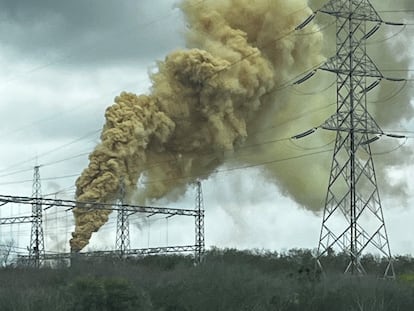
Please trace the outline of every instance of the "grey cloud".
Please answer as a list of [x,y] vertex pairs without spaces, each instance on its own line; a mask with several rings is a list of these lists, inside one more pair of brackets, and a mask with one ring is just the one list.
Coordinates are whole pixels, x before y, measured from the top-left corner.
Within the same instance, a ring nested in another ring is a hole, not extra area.
[[402,0],[403,8],[407,9],[408,10],[413,10],[414,8],[414,2],[411,0]]
[[180,35],[182,24],[180,13],[173,6],[173,2],[169,5],[155,5],[149,0],[140,1],[128,0],[123,1],[109,0],[105,1],[95,0],[84,1],[80,0],[68,1],[40,0],[36,1],[30,1],[0,0],[0,40],[4,46],[20,57],[37,59],[42,58],[54,61],[63,59],[62,64],[67,63],[71,65],[81,64],[112,63],[133,63],[143,59],[150,60],[163,57]]

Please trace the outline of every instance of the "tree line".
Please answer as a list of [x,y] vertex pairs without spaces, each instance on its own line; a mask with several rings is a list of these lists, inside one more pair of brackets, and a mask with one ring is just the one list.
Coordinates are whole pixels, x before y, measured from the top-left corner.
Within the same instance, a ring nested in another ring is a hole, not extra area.
[[64,262],[60,263],[53,262],[40,269],[34,269],[17,265],[6,266],[0,269],[0,310],[4,311],[37,310],[63,310],[91,310],[110,311],[114,310],[183,311],[243,310],[314,311],[364,311],[369,310],[410,311],[414,310],[414,259],[409,256],[399,256],[395,258],[394,264],[397,275],[396,280],[385,280],[381,277],[386,261],[379,257],[367,255],[362,258],[363,264],[369,274],[363,277],[357,277],[343,274],[344,264],[349,260],[348,255],[331,253],[325,258],[327,274],[323,275],[315,270],[315,259],[313,250],[295,249],[280,253],[257,250],[243,251],[232,249],[223,249],[211,248],[205,255],[201,264],[195,266],[192,256],[175,255],[120,259],[109,257],[84,259],[80,259],[68,266]]

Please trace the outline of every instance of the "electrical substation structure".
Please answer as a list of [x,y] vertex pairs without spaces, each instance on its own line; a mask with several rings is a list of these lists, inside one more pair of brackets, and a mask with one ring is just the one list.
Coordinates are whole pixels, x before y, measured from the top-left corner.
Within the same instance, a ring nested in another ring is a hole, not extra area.
[[202,186],[200,181],[196,181],[196,205],[197,217],[195,217],[195,248],[196,246],[195,253],[195,263],[201,263],[205,249],[205,243],[204,220],[204,207],[202,190]]
[[[345,273],[356,275],[367,274],[363,265],[363,254],[367,252],[377,252],[387,260],[383,277],[390,278],[396,277],[379,193],[371,148],[371,144],[383,136],[394,138],[406,138],[404,136],[385,133],[368,110],[368,93],[373,90],[384,80],[399,82],[404,80],[384,76],[370,57],[367,48],[367,42],[383,25],[404,26],[404,24],[383,21],[369,0],[330,0],[294,29],[299,31],[306,27],[315,17],[317,13],[329,15],[336,19],[336,54],[317,69],[311,71],[293,84],[301,84],[313,76],[318,69],[336,74],[336,112],[321,125],[291,138],[299,139],[311,134],[319,128],[336,133],[336,135],[323,214],[316,259],[317,266],[323,273],[326,260],[332,251],[339,251],[348,255],[349,261],[344,268]],[[9,203],[28,204],[32,206],[32,215],[6,218],[0,218],[0,225],[9,225],[19,223],[32,223],[31,238],[28,258],[34,267],[39,267],[46,260],[70,258],[74,255],[70,253],[51,254],[45,251],[43,242],[42,213],[52,206],[65,208],[69,211],[75,208],[82,208],[86,212],[98,209],[117,211],[117,225],[114,251],[80,252],[76,256],[116,256],[123,257],[184,252],[194,252],[195,263],[201,263],[205,249],[204,220],[204,212],[201,183],[196,181],[196,209],[178,209],[131,205],[125,203],[125,189],[122,182],[115,204],[71,201],[41,198],[39,167],[35,168],[33,191],[33,197],[0,196],[0,207]],[[129,217],[138,213],[151,217],[158,214],[165,216],[167,220],[174,216],[189,216],[195,218],[195,245],[131,249],[129,223]]]
[[[320,128],[336,132],[336,137],[318,247],[317,258],[317,267],[324,272],[324,261],[331,251],[338,250],[349,255],[349,262],[345,268],[345,273],[362,275],[366,273],[361,261],[363,252],[377,252],[387,260],[384,277],[395,278],[395,273],[377,183],[376,174],[370,144],[383,136],[398,138],[405,136],[385,134],[367,109],[367,93],[375,88],[383,79],[391,81],[405,81],[405,79],[397,79],[385,77],[367,54],[366,42],[383,24],[399,26],[404,24],[384,22],[368,0],[331,0],[296,28],[301,30],[313,19],[318,12],[330,15],[336,18],[336,55],[325,62],[319,69],[336,74],[336,86],[337,104],[336,113],[325,121]],[[294,137],[301,138],[315,131],[316,128]],[[300,80],[300,84],[312,76],[314,71]]]
[[[41,198],[39,166],[35,166],[33,186],[33,197],[25,197],[0,195],[0,207],[9,204],[23,204],[32,206],[32,215],[4,218],[0,218],[0,225],[9,225],[25,223],[31,223],[32,225],[30,245],[28,249],[30,254],[26,256],[20,256],[20,261],[27,265],[38,268],[41,267],[46,260],[52,260],[73,259],[74,253],[52,253],[45,250],[43,234],[42,218],[43,212],[53,207],[58,207],[65,208],[66,213],[75,208],[83,208],[86,212],[98,209],[116,211],[117,213],[117,226],[115,250],[103,251],[81,252],[75,254],[77,258],[110,256],[123,257],[144,256],[149,255],[175,253],[184,253],[193,252],[195,265],[201,262],[205,250],[204,229],[204,212],[201,183],[196,181],[196,205],[194,209],[169,208],[133,205],[124,203],[125,193],[124,186],[121,182],[118,198],[115,204],[91,202],[82,202],[71,200]],[[134,214],[143,214],[149,217],[156,215],[163,215],[169,218],[176,216],[181,216],[194,217],[195,221],[195,244],[191,245],[184,245],[134,249],[130,249],[129,221],[128,217]]]
[[117,215],[117,225],[116,234],[115,249],[119,252],[121,257],[125,256],[125,255],[130,249],[130,237],[129,222],[128,213],[123,207],[125,199],[125,185],[123,179],[120,184],[116,206],[118,208]]
[[33,186],[33,191],[32,216],[31,235],[29,249],[29,263],[38,268],[43,264],[43,260],[45,253],[44,243],[43,226],[42,224],[43,220],[43,213],[41,197],[41,185],[39,165],[34,167]]

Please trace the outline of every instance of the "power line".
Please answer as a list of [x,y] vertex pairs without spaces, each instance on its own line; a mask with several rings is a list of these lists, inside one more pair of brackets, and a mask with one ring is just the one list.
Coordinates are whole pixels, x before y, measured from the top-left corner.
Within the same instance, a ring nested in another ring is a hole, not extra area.
[[0,172],[4,172],[16,167],[17,167],[28,162],[34,161],[43,156],[45,156],[77,143],[91,136],[96,134],[101,131],[100,128],[99,130],[95,130],[88,133],[82,136],[67,143],[58,146],[54,148],[35,156],[30,158],[26,160],[21,161],[11,165],[4,169],[1,169]]
[[[101,36],[103,37],[95,37],[95,43],[91,49],[85,49],[85,45],[80,47],[78,45],[75,50],[70,53],[68,53],[59,58],[40,65],[33,68],[23,73],[19,74],[21,76],[31,74],[42,70],[54,65],[61,63],[66,60],[74,56],[75,53],[82,51],[83,55],[87,52],[91,52],[95,49],[92,48],[98,49],[96,43],[100,41],[107,40],[107,37]],[[131,34],[135,32],[131,31],[138,28],[143,29],[152,26],[160,21],[164,21],[174,15],[176,11],[158,17],[152,20],[136,24],[130,27],[125,27],[120,29],[112,35],[114,36],[122,34]],[[5,81],[5,84],[12,82],[18,81],[20,78],[15,77]],[[196,3],[190,5],[192,6],[198,6],[209,0],[202,0]],[[87,43],[89,44],[92,42],[88,39]]]
[[394,38],[398,36],[405,30],[406,30],[407,26],[408,25],[404,25],[401,29],[390,36],[386,38],[382,39],[380,39],[376,41],[367,42],[366,45],[377,45],[377,44],[385,42]]
[[[227,172],[233,172],[231,171],[241,170],[268,165],[274,164],[287,161],[294,160],[320,154],[330,152],[334,149],[325,150],[316,152],[309,153],[297,156],[293,156],[269,161],[246,165],[219,170],[215,170],[209,174],[209,176]],[[178,177],[165,179],[155,180],[144,182],[141,183],[145,185],[148,184],[153,184],[163,182],[169,182],[178,180],[193,179],[197,176],[190,175],[186,175],[188,176],[184,176]]]
[[[236,151],[234,152],[239,152],[244,149],[255,148],[266,145],[278,143],[287,141],[291,140],[291,137],[286,137],[270,140],[254,143],[246,145],[237,146],[232,150],[228,150],[231,152]],[[149,162],[145,167],[148,169],[159,166],[162,164],[178,162],[180,159],[174,158],[170,159],[156,162]],[[215,150],[203,153],[198,153],[196,157],[197,159],[201,159],[203,157],[215,156],[218,154]],[[240,157],[246,156],[246,154],[238,153],[234,153],[230,156],[228,155],[222,160],[232,160],[236,159]],[[275,128],[273,125],[271,128]],[[254,150],[254,155],[256,152]],[[258,132],[254,132],[257,134]],[[301,118],[302,116],[298,117]]]
[[[63,148],[74,143],[78,141],[79,140],[75,140],[75,141],[69,143],[61,146],[42,154],[24,161],[16,163],[17,164],[12,165],[5,169],[0,170],[0,172],[3,172],[15,167],[16,167],[27,162],[32,161],[43,155],[48,154]],[[254,52],[250,54],[249,54],[234,62],[230,64],[223,69],[213,74],[209,77],[206,78],[209,79],[213,76],[225,70],[226,70],[240,62],[252,56],[257,54],[259,52]],[[289,32],[276,39],[271,41],[271,43],[273,43],[286,37],[295,31],[293,30]],[[293,12],[288,15],[292,15],[297,13],[305,9],[306,8],[301,9]],[[284,88],[283,86],[280,88],[278,88],[268,93],[269,94],[274,91],[280,90],[280,89]],[[322,31],[321,30],[321,29],[318,29],[320,30],[314,32]],[[199,3],[204,2],[203,0]],[[79,139],[83,139],[83,136],[82,138]]]
[[66,187],[54,192],[49,193],[42,195],[45,197],[52,196],[56,196],[58,194],[67,193],[65,194],[72,192],[76,189],[76,186],[72,185],[67,187]]
[[334,25],[335,25],[335,21],[328,23],[322,26],[318,27],[318,29],[313,31],[300,33],[295,33],[295,36],[305,36],[314,34],[322,32],[327,29]]
[[42,167],[50,166],[64,162],[75,159],[82,157],[84,157],[86,155],[90,155],[91,152],[85,152],[73,156],[58,160],[50,162],[46,162],[46,163],[39,165]]
[[414,13],[414,10],[410,10],[403,9],[399,10],[382,10],[376,12],[383,13]]
[[[64,179],[71,178],[79,176],[80,175],[79,173],[77,174],[67,175],[54,177],[42,178],[42,181],[46,181]],[[33,182],[33,180],[31,179],[27,180],[23,180],[10,182],[6,182],[0,183],[0,185],[4,186],[5,185],[19,184],[24,183]]]
[[[22,164],[35,160],[42,156],[49,154],[64,148],[79,141],[84,139],[92,134],[95,134],[102,130],[96,130],[66,144],[56,147],[56,148],[36,156],[20,162],[14,164],[5,169],[1,169],[0,172],[8,171],[12,168],[19,166]],[[302,73],[297,76],[285,82],[285,84],[282,84],[278,87],[262,95],[265,96],[283,89],[289,86],[291,82],[295,81],[299,77],[304,73]],[[209,77],[206,78],[209,79],[213,76],[231,67],[245,59],[257,54],[257,52],[254,52],[233,63],[229,64],[228,66],[213,74]],[[320,66],[320,64],[305,71],[306,72]],[[20,171],[9,174],[16,174]],[[285,37],[288,35],[284,35],[280,39]],[[59,161],[54,162],[56,163],[61,162]],[[65,161],[66,159],[61,160],[61,161]],[[47,163],[43,166],[48,165]]]
[[381,69],[382,72],[414,72],[414,69]]
[[[289,141],[297,147],[303,150],[307,150],[318,149],[325,147],[332,143],[332,141],[322,146],[311,148],[305,148],[294,144],[290,137],[285,137],[287,138],[283,138],[267,141],[261,142],[236,148],[237,151],[244,149],[263,146],[264,145],[282,142],[285,141]],[[266,165],[266,164],[289,160],[303,157],[315,154],[315,153],[308,154],[267,162],[260,163],[252,165],[239,167],[216,171],[214,174],[228,171],[237,170],[253,167]],[[43,181],[52,180],[65,179],[79,176],[79,174],[71,174],[73,175],[58,176],[54,177],[42,178]],[[165,163],[170,163],[178,161],[176,158],[168,160],[152,163],[148,163],[147,168],[151,168],[159,165]],[[32,178],[27,180],[24,180],[9,182],[0,183],[0,185],[8,185],[15,184],[32,182]],[[225,160],[234,159],[247,156],[246,154],[234,154],[234,156],[227,156]],[[210,156],[215,154],[215,152],[210,152],[198,156],[198,158],[205,156]],[[65,192],[64,190],[61,190],[48,194],[48,196],[57,194]],[[399,147],[391,150],[391,151],[385,152],[389,153],[400,148],[404,143]],[[185,179],[190,178],[190,176],[179,178],[180,179]],[[407,137],[406,135],[405,139],[414,138],[414,137]],[[376,155],[385,154],[385,153],[376,153]],[[70,186],[69,189],[75,188],[74,186]],[[401,131],[389,131],[392,132],[403,132]],[[403,131],[409,133],[414,133],[409,131]]]
[[372,152],[372,155],[376,155],[376,156],[380,155],[384,155],[389,154],[398,150],[399,149],[401,149],[407,142],[409,137],[406,137],[404,141],[400,144],[394,148],[387,151],[379,152]]
[[308,110],[303,112],[295,117],[294,117],[287,119],[282,122],[275,125],[264,128],[257,131],[251,132],[250,133],[251,136],[271,130],[287,124],[294,121],[301,119],[319,111],[324,110],[333,106],[337,104],[336,103],[332,103],[318,108]]
[[[62,113],[60,112],[33,122],[25,126],[11,130],[7,132],[0,135],[0,137],[5,137],[3,136],[9,135],[13,133],[20,132],[37,124],[51,120],[55,119],[62,116]],[[72,57],[68,54],[56,61],[51,61],[45,64],[36,67],[31,69],[20,75],[30,74],[44,69],[48,67],[59,63],[66,59]],[[154,20],[138,24],[139,27],[142,28],[148,27],[173,15],[175,13],[171,13],[160,17]],[[80,108],[87,107],[84,103],[82,103],[69,110],[70,113]],[[195,6],[200,5],[208,0],[203,0],[196,3],[190,5]],[[91,51],[91,49],[87,49],[81,48],[82,52]],[[134,85],[142,81],[147,80],[147,78],[134,82]],[[111,94],[117,91],[124,89],[125,88],[123,88],[111,91]],[[18,78],[11,78],[12,81],[19,80]],[[6,83],[11,82],[9,79]],[[107,38],[99,38],[103,40]],[[136,25],[133,26],[136,27]]]
[[[205,81],[210,79],[215,76],[229,69],[234,66],[251,57],[257,55],[261,53],[258,49],[257,51],[252,52],[243,56],[238,60],[235,61],[231,63],[219,70],[213,73],[205,78]],[[288,31],[274,39],[263,45],[262,48],[279,41],[287,37],[292,34],[296,33],[299,29],[295,28]],[[295,11],[294,11],[286,16],[290,16],[298,13],[307,9],[309,8],[307,6]],[[303,33],[299,35],[310,35],[324,31],[322,30],[324,29],[319,29],[309,33]],[[317,68],[324,62],[321,62],[321,63],[313,67],[312,69]],[[271,91],[268,93],[272,93],[275,91]],[[330,25],[329,23],[328,26]]]
[[[68,159],[70,158],[68,158],[66,159],[65,159],[53,162],[49,163],[50,164],[52,164],[62,162]],[[230,64],[230,66],[236,64],[234,63],[232,64]],[[256,144],[256,146],[259,145],[261,144]],[[44,164],[47,165],[48,165],[48,164]],[[249,57],[248,55],[247,57]],[[74,157],[76,157],[75,155]],[[202,0],[202,2],[203,2],[203,1]],[[320,30],[319,29],[319,31],[320,31]],[[316,30],[316,32],[317,32],[317,31]],[[284,36],[283,35],[283,37],[284,37]],[[247,145],[247,147],[248,147],[248,146]],[[1,177],[1,176],[0,175],[0,177]]]
[[403,92],[403,90],[407,87],[408,83],[407,81],[404,81],[404,84],[403,82],[402,86],[389,96],[385,98],[375,100],[375,101],[370,100],[369,103],[383,103],[388,101],[396,97]]
[[[40,164],[39,167],[44,167],[51,166],[57,164],[75,159],[82,157],[86,156],[84,155],[88,155],[92,152],[84,152],[86,153],[81,153],[76,155],[50,162],[47,162],[43,164]],[[15,171],[5,174],[0,175],[0,178],[2,178],[19,174],[23,172],[32,171],[34,167],[30,167],[30,168],[23,169]]]
[[29,168],[20,170],[5,174],[1,175],[0,174],[0,178],[6,177],[18,174],[23,172],[32,171],[33,169],[33,167]]
[[[166,17],[168,17],[172,15],[173,14],[166,14],[168,15],[164,16],[161,18],[141,24],[138,26],[144,27],[149,26],[164,19]],[[322,29],[320,29],[311,33],[299,34],[295,34],[297,35],[301,35],[312,34],[323,30],[324,28],[323,26]],[[194,4],[191,4],[195,6],[203,4],[206,0],[202,0],[204,1],[200,1]],[[307,8],[305,7],[301,9],[296,11],[289,14],[290,15],[294,14],[303,10]],[[383,12],[402,12],[400,11],[380,11]],[[229,67],[235,64],[237,63],[234,63],[229,66]],[[327,25],[329,26],[333,23],[331,23]],[[42,66],[43,69],[46,66]],[[405,12],[407,12],[406,10]],[[247,57],[249,57],[248,55]]]
[[304,92],[300,91],[296,88],[293,85],[292,88],[294,93],[298,95],[306,96],[318,94],[322,93],[330,89],[336,84],[336,80],[335,80],[327,86],[323,88],[320,90],[315,90],[311,92]]
[[[71,145],[82,140],[87,137],[100,131],[99,129],[89,133],[68,143],[59,146],[42,154],[32,158],[14,164],[5,169],[0,170],[0,172],[4,171],[3,172],[20,165],[29,162],[42,156],[47,155]],[[295,77],[287,81],[279,87],[263,95],[264,96],[269,95],[274,92],[278,91],[291,85],[291,82],[297,80],[297,78],[315,67],[310,68]],[[90,154],[88,153],[82,153],[77,155],[39,165],[42,167],[52,165],[73,159]],[[268,141],[261,143],[257,143],[251,146],[243,146],[237,148],[241,149],[259,146],[263,144],[268,144],[286,140],[290,138],[284,138],[280,139]],[[28,168],[1,175],[0,174],[0,178],[5,177],[11,176],[22,172],[31,171],[33,168]],[[20,181],[4,183],[0,183],[0,185],[6,185],[29,182],[29,180],[24,180]],[[168,162],[177,161],[175,160],[167,160],[160,162],[154,163],[150,163],[149,166],[151,167],[157,164]],[[300,115],[296,118],[292,118],[288,121],[293,121],[304,117],[305,113]],[[306,115],[321,110],[319,109],[315,109],[306,113]],[[272,129],[278,126],[271,126]],[[326,109],[323,106],[322,109]],[[257,134],[258,132],[252,133]],[[327,107],[333,104],[326,106]]]
[[[47,122],[52,120],[56,120],[64,116],[66,116],[81,108],[90,108],[92,105],[86,105],[85,102],[81,102],[81,103],[73,107],[66,111],[62,112],[54,113],[45,118],[39,119],[28,124],[24,126],[20,127],[7,131],[4,133],[0,134],[0,138],[13,134],[21,132],[36,125],[37,124]],[[108,92],[105,92],[95,99],[96,100],[107,98],[108,95],[112,95],[119,92],[124,90],[128,86],[134,86],[142,82],[146,82],[148,79],[147,77],[140,79],[136,80],[132,83],[127,84],[122,87],[118,87]],[[88,99],[88,103],[90,102]]]

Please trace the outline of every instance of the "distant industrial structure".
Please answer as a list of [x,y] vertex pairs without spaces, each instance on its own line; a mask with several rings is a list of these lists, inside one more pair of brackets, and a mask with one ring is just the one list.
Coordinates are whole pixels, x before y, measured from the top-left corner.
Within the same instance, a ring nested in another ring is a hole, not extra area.
[[[69,259],[73,257],[74,253],[50,253],[45,250],[43,228],[43,212],[53,207],[58,207],[65,208],[66,213],[70,211],[74,208],[83,208],[88,211],[92,211],[96,209],[101,209],[113,211],[117,211],[117,221],[115,249],[108,251],[102,251],[84,252],[76,253],[76,257],[85,257],[116,256],[122,258],[133,256],[140,256],[156,254],[179,253],[183,253],[193,252],[195,264],[201,263],[205,249],[204,214],[204,209],[201,182],[196,181],[196,203],[194,209],[167,208],[133,205],[124,203],[124,189],[121,182],[118,198],[115,204],[90,202],[81,202],[70,200],[52,199],[42,198],[41,193],[41,184],[39,166],[35,166],[34,170],[33,187],[33,197],[28,197],[6,196],[0,194],[0,206],[12,203],[16,203],[28,205],[32,205],[32,215],[14,217],[0,218],[0,225],[9,225],[27,223],[31,223],[31,232],[30,243],[27,256],[20,256],[20,261],[32,267],[38,268],[44,265],[46,260],[54,260]],[[130,249],[129,217],[135,214],[143,214],[147,217],[151,217],[155,215],[163,215],[169,218],[175,216],[181,216],[194,217],[195,221],[195,243],[192,245],[183,245],[148,248]]]
[[[363,253],[368,251],[377,252],[387,260],[384,277],[394,278],[395,274],[381,202],[370,144],[383,136],[395,138],[406,138],[403,136],[385,133],[367,109],[367,95],[384,80],[400,82],[406,79],[397,79],[384,76],[367,53],[366,43],[383,25],[400,26],[405,24],[384,22],[369,0],[330,0],[294,29],[299,31],[306,27],[318,13],[328,14],[336,18],[336,55],[325,62],[322,66],[299,79],[295,84],[303,83],[313,75],[318,69],[336,74],[336,91],[337,101],[336,112],[321,125],[321,129],[336,132],[336,137],[320,234],[316,261],[319,269],[324,270],[324,261],[332,250],[338,250],[349,255],[349,262],[344,269],[345,273],[361,275],[366,273],[361,261]],[[203,195],[200,182],[196,182],[196,201],[194,209],[182,209],[129,205],[124,202],[124,188],[121,182],[117,201],[113,204],[41,198],[41,192],[39,166],[35,166],[32,197],[0,196],[0,206],[11,203],[27,204],[32,206],[32,214],[27,216],[0,218],[0,225],[23,223],[32,223],[30,244],[27,258],[33,267],[39,267],[47,260],[70,258],[70,253],[50,254],[45,251],[42,222],[43,212],[53,206],[66,208],[66,212],[76,207],[83,208],[87,210],[102,209],[117,211],[117,221],[115,250],[78,253],[78,256],[104,256],[113,255],[123,257],[142,255],[187,252],[193,252],[195,263],[201,262],[205,248],[204,217]],[[131,249],[129,223],[129,217],[139,212],[149,217],[158,214],[168,217],[177,216],[189,216],[195,218],[195,241],[194,245],[160,247],[139,249]],[[311,134],[317,129],[315,128],[293,137],[299,139]]]

